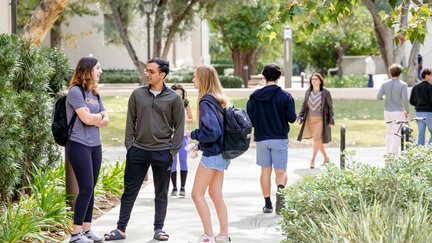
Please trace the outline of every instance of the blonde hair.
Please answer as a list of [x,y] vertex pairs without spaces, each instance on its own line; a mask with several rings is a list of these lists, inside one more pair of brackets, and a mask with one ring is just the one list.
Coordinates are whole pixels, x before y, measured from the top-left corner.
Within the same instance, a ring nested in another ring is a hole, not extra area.
[[199,81],[198,98],[198,104],[204,95],[209,94],[215,97],[224,108],[229,105],[229,100],[222,92],[222,86],[218,77],[216,70],[212,66],[208,65],[202,65],[197,67],[196,71],[196,75]]

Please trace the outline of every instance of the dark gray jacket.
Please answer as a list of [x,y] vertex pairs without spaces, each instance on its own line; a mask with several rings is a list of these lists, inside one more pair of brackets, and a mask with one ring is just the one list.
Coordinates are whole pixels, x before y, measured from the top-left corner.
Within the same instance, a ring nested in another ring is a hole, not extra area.
[[128,150],[132,146],[145,150],[152,151],[158,151],[170,149],[171,155],[176,155],[181,147],[184,135],[185,117],[184,104],[180,96],[174,91],[164,85],[162,92],[155,97],[150,91],[150,87],[146,86],[135,89],[129,99],[125,135],[125,145]]

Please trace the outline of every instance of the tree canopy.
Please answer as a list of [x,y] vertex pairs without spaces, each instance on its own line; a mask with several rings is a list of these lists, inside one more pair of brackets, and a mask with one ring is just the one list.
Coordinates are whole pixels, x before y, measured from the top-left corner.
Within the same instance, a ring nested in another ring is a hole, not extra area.
[[[278,8],[274,13],[273,18],[263,24],[263,30],[260,34],[261,38],[275,39],[276,27],[289,21],[293,22],[296,16],[306,16],[306,19],[304,20],[305,30],[311,33],[314,29],[319,27],[328,22],[338,23],[343,16],[348,16],[353,12],[353,8],[363,1],[360,0],[290,0],[286,1],[281,1]],[[431,8],[431,4],[429,0],[421,1],[415,0],[411,1],[407,0],[388,0],[387,2],[390,7],[390,11],[380,10],[379,15],[384,23],[391,28],[396,30],[394,36],[396,41],[401,41],[408,40],[413,43],[416,40],[423,44],[427,31],[426,26],[427,22],[431,20],[432,13]],[[404,9],[402,8],[408,8],[410,16],[409,24],[405,26],[400,22],[400,16]],[[370,2],[377,4],[379,0]],[[407,2],[412,4],[406,4]]]

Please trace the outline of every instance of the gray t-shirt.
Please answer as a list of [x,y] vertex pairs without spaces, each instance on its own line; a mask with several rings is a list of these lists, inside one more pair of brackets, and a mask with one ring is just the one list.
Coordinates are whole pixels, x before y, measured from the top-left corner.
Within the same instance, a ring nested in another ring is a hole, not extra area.
[[[85,91],[85,100],[79,87],[75,86],[70,89],[67,95],[66,104],[66,108],[67,118],[69,123],[75,111],[76,110],[83,107],[88,107],[91,113],[95,114],[105,110],[101,99],[96,96],[90,91]],[[91,146],[91,147],[100,145],[101,143],[99,128],[95,126],[90,126],[85,124],[77,117],[74,124],[70,138],[70,140],[80,143],[87,146]]]

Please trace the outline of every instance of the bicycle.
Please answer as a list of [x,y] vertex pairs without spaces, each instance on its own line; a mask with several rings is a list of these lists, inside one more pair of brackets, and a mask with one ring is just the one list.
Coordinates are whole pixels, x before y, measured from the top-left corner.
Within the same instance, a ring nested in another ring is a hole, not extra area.
[[416,144],[416,141],[412,134],[413,130],[414,129],[410,127],[409,123],[413,121],[421,121],[427,119],[424,117],[415,117],[408,120],[394,120],[386,122],[387,124],[391,123],[400,125],[398,129],[394,134],[395,135],[399,137],[401,137],[401,151],[408,149],[408,145],[411,144]]

